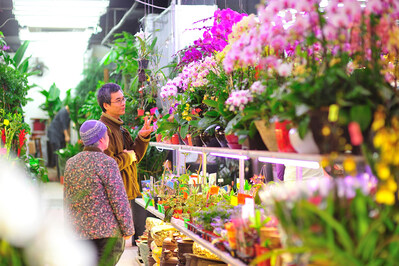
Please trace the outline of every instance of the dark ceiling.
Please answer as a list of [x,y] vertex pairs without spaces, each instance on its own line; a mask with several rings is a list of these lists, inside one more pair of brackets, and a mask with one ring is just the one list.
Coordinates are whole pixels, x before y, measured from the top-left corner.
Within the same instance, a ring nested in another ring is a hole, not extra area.
[[[106,14],[100,17],[100,26],[102,30],[100,33],[92,35],[89,42],[89,46],[96,44],[100,44],[103,40],[121,20],[129,9],[133,6],[136,1],[134,0],[110,0],[109,6]],[[165,8],[169,6],[172,0],[140,0],[135,6],[134,10],[125,19],[123,23],[118,29],[114,30],[107,40],[108,41],[112,41],[112,35],[124,31],[135,33],[141,29],[140,20],[145,14],[154,13],[160,13],[164,10],[154,7],[145,5],[139,2],[144,2],[154,6]],[[19,26],[12,12],[12,0],[0,0],[0,30],[4,35],[7,43],[11,48],[12,51],[16,51],[20,45],[19,33]],[[187,5],[195,3],[200,4],[212,4],[216,2],[217,6],[221,9],[228,8],[239,12],[252,13],[256,13],[256,6],[261,0],[181,0],[181,3]]]

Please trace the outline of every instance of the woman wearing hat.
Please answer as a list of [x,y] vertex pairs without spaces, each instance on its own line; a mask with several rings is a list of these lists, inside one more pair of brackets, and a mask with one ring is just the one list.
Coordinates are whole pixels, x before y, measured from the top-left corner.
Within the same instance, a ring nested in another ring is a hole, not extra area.
[[80,129],[80,135],[85,147],[83,151],[68,160],[65,168],[64,189],[64,200],[66,216],[68,221],[81,239],[88,241],[93,243],[97,250],[98,263],[102,265],[115,265],[123,252],[125,243],[124,239],[130,238],[134,233],[131,209],[129,203],[118,166],[115,160],[104,153],[108,146],[109,140],[107,132],[107,128],[102,122],[95,120],[89,120],[84,122]]

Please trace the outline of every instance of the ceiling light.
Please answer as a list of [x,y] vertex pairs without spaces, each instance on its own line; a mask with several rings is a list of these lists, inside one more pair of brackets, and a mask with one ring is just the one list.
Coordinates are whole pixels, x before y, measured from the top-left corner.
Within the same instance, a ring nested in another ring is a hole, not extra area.
[[95,28],[98,24],[100,16],[105,13],[110,1],[108,0],[30,0],[14,0],[14,7],[13,12],[21,27],[36,28]]

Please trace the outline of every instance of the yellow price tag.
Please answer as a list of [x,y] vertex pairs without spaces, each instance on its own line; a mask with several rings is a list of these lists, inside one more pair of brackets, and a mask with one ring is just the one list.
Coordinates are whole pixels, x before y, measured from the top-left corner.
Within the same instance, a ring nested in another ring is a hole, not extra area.
[[231,196],[231,199],[230,204],[233,206],[237,206],[238,204],[238,198],[235,196]]
[[338,119],[339,110],[339,106],[335,104],[331,104],[333,105],[330,105],[329,110],[328,120],[331,122],[336,122]]

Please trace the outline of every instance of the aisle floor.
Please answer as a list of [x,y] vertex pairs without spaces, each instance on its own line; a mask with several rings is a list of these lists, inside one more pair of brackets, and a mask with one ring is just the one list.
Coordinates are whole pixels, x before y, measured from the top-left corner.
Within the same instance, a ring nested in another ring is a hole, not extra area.
[[[41,193],[47,205],[48,209],[47,215],[50,216],[49,220],[58,222],[63,223],[63,186],[57,182],[48,182],[43,185]],[[136,246],[132,246],[131,239],[126,241],[125,250],[120,260],[116,266],[139,266],[143,265],[137,261],[138,251]],[[54,178],[49,176],[50,180]],[[50,176],[50,170],[49,173]]]

